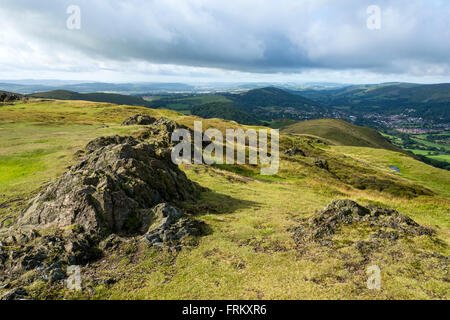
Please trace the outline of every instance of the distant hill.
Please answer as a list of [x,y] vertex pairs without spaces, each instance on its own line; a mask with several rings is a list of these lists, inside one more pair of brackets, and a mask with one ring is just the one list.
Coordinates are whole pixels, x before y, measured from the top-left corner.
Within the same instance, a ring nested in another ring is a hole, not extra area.
[[264,88],[256,89],[236,95],[235,95],[233,100],[247,106],[259,107],[282,106],[290,106],[313,107],[317,107],[318,104],[311,100],[303,97],[299,95],[295,95],[285,90],[273,87],[268,87]]
[[80,93],[72,91],[64,90],[53,90],[55,91],[42,92],[28,95],[29,97],[50,99],[67,100],[80,100],[96,102],[101,102],[112,103],[120,105],[131,105],[149,107],[149,102],[140,97],[108,93]]
[[446,122],[450,121],[450,84],[437,84],[425,85],[406,83],[395,83],[393,84],[388,84],[357,86],[350,86],[343,88],[328,90],[311,90],[299,91],[298,93],[310,99],[315,100],[333,107],[345,107],[354,112],[375,112],[389,114],[398,114],[407,111],[411,116],[420,117],[432,120],[437,120],[441,122]]
[[257,119],[270,121],[275,119],[288,118],[298,120],[320,118],[328,115],[328,110],[322,104],[278,88],[272,87],[255,89],[239,94],[226,94],[227,98],[232,101],[234,106],[248,113],[252,114]]
[[262,123],[248,113],[234,106],[230,103],[224,102],[213,102],[210,103],[194,106],[191,109],[191,113],[200,117],[205,118],[219,118],[227,120],[233,120],[242,124],[251,125],[259,125]]
[[0,90],[16,92],[27,94],[56,90],[64,90],[84,93],[107,92],[133,94],[177,92],[190,92],[195,90],[195,87],[187,84],[179,83],[102,83],[98,82],[86,83],[78,83],[74,81],[49,81],[43,80],[1,81],[0,79]]
[[358,126],[351,124],[342,120],[330,119],[320,119],[314,120],[300,122],[287,126],[280,131],[285,134],[304,134],[316,136],[328,140],[337,145],[352,146],[367,147],[397,151],[401,151],[379,133],[375,130],[370,128]]

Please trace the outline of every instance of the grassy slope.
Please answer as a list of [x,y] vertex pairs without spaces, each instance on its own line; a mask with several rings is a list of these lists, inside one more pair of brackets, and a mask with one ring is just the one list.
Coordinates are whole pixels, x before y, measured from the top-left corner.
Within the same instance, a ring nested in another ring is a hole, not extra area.
[[73,162],[73,154],[93,138],[104,135],[121,134],[129,134],[130,128],[120,126],[121,121],[132,114],[143,113],[173,117],[179,116],[176,112],[165,110],[153,110],[131,106],[120,106],[102,103],[76,101],[66,102],[57,101],[51,102],[36,102],[0,107],[0,204],[17,198],[36,189],[44,182],[56,177],[63,172],[65,167]]
[[63,90],[55,90],[53,91],[36,93],[29,95],[29,97],[50,99],[65,100],[80,100],[96,102],[100,102],[113,103],[121,105],[126,105],[149,106],[148,102],[140,97],[110,93],[80,93],[71,91]]
[[387,149],[390,150],[398,150],[392,144],[376,131],[372,129],[351,124],[341,120],[329,119],[319,119],[317,120],[313,120],[295,123],[282,129],[282,133],[289,134],[305,134],[317,136],[328,140],[335,144],[342,145],[367,147]]
[[[199,213],[198,218],[208,223],[212,230],[211,234],[201,238],[198,247],[184,250],[178,255],[147,249],[136,254],[111,256],[91,265],[97,274],[116,277],[121,281],[110,287],[96,286],[94,297],[82,294],[62,293],[69,298],[74,298],[205,299],[312,299],[353,298],[357,299],[448,298],[449,284],[426,272],[428,267],[416,261],[389,264],[389,254],[372,260],[382,268],[382,288],[381,292],[366,290],[365,285],[367,278],[364,269],[354,272],[344,267],[346,262],[312,249],[306,256],[300,256],[291,237],[290,228],[298,224],[298,219],[308,217],[334,199],[346,197],[365,203],[374,202],[393,207],[428,226],[438,225],[438,236],[447,243],[450,238],[449,205],[449,172],[433,168],[399,153],[367,148],[333,146],[322,148],[333,157],[348,156],[348,160],[377,170],[383,175],[397,176],[386,167],[396,164],[401,170],[400,176],[434,190],[438,195],[407,200],[380,193],[354,189],[339,183],[329,182],[322,172],[312,166],[282,159],[280,173],[270,181],[246,179],[243,183],[241,177],[228,171],[202,166],[188,166],[184,168],[189,177],[211,190],[203,194],[203,199],[194,207]],[[196,117],[182,117],[174,112],[133,107],[81,102],[46,102],[0,107],[0,167],[2,171],[0,189],[0,202],[28,196],[42,183],[61,174],[66,166],[73,162],[72,154],[92,138],[113,133],[127,134],[138,128],[119,126],[120,122],[129,115],[139,112],[168,116],[190,126]],[[444,254],[449,255],[448,246],[437,245],[422,237],[401,245],[401,249],[425,246]],[[235,123],[213,119],[205,121],[204,129],[213,126],[221,129],[237,126]],[[15,209],[14,205],[8,208],[0,208],[0,217]],[[83,274],[94,272],[83,267]]]

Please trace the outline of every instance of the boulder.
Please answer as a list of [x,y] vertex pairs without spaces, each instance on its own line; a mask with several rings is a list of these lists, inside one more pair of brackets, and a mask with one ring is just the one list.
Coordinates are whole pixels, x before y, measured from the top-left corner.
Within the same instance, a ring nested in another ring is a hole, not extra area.
[[395,210],[371,205],[364,207],[353,201],[347,199],[345,200],[336,200],[312,217],[312,218],[305,221],[295,229],[294,238],[298,245],[310,242],[316,242],[325,245],[331,245],[333,236],[341,231],[342,227],[346,225],[359,225],[359,227],[366,227],[371,235],[367,240],[362,232],[357,246],[361,247],[364,246],[361,241],[370,240],[381,239],[389,241],[395,241],[401,237],[426,235],[431,236],[435,233],[432,229],[421,226],[407,216],[400,214]]
[[155,122],[156,120],[156,118],[151,117],[147,115],[141,114],[137,114],[124,120],[122,124],[123,126],[136,125],[149,125]]

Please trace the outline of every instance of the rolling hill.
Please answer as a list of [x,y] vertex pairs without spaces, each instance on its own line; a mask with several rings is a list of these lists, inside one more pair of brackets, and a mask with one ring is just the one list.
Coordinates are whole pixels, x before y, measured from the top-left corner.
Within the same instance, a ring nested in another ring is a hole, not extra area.
[[278,88],[272,87],[255,89],[239,94],[228,94],[224,95],[230,100],[233,101],[233,105],[246,112],[250,113],[257,119],[270,121],[275,119],[288,118],[298,120],[320,118],[330,115],[328,109],[322,104]]
[[191,109],[191,113],[200,117],[208,119],[213,118],[219,118],[227,120],[232,120],[238,122],[242,124],[251,125],[260,125],[261,121],[258,120],[248,113],[234,106],[230,103],[224,102],[214,102],[205,104],[193,106]]
[[405,112],[415,117],[421,117],[439,122],[450,122],[450,84],[437,84],[425,85],[405,83],[399,83],[391,84],[386,84],[374,85],[352,86],[330,90],[309,90],[301,91],[298,93],[310,99],[315,100],[333,107],[346,107],[349,111],[357,113],[374,112],[388,114],[397,114]]
[[52,99],[65,100],[81,100],[95,102],[103,102],[112,103],[120,105],[132,105],[148,107],[150,103],[140,97],[108,93],[80,93],[72,91],[64,90],[53,90],[55,91],[41,92],[28,95],[29,97],[38,98]]
[[385,138],[375,130],[370,128],[357,126],[341,120],[331,119],[319,119],[317,120],[313,120],[295,123],[284,127],[281,131],[286,134],[303,134],[316,136],[328,140],[336,145],[347,146],[369,147],[397,151],[401,151]]
[[312,108],[319,108],[319,104],[309,99],[303,97],[299,95],[292,94],[287,91],[278,88],[272,87],[265,87],[267,88],[254,89],[247,92],[232,96],[233,100],[242,105],[249,107],[253,107],[290,106],[300,107],[309,109]]

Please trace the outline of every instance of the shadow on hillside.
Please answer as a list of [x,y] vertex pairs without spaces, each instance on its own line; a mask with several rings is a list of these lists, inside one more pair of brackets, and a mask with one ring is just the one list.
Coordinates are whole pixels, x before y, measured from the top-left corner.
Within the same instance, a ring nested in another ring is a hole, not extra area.
[[195,202],[188,202],[184,203],[184,210],[188,213],[193,215],[200,216],[210,214],[226,214],[233,213],[238,210],[242,209],[255,208],[260,207],[260,204],[256,202],[234,198],[228,195],[223,194],[209,189],[207,189],[202,192],[199,200]]

